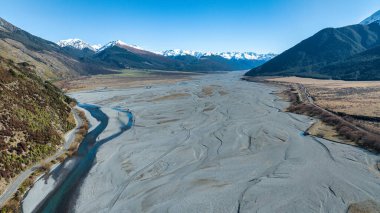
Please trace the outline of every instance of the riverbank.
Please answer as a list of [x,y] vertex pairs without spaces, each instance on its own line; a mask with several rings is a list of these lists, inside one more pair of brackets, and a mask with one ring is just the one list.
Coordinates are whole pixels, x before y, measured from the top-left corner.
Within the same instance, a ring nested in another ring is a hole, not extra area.
[[[86,116],[88,112],[83,108],[76,106],[75,109],[82,114],[79,117],[79,113],[76,114],[77,128],[70,131],[70,133],[65,135],[66,142],[64,143],[64,147],[63,152],[57,155],[56,161],[54,161],[49,165],[49,169],[43,172],[40,175],[36,174],[34,179],[32,187],[30,187],[24,196],[21,202],[21,206],[22,212],[32,212],[35,207],[47,196],[50,191],[54,189],[54,186],[56,182],[55,174],[58,169],[63,173],[66,173],[72,168],[73,162],[68,159],[74,155],[78,147],[84,136],[87,132],[91,121],[93,121]],[[65,159],[68,161],[62,169],[61,164],[65,163]],[[54,178],[51,177],[54,176]]]
[[380,200],[379,171],[375,168],[380,157],[362,149],[302,135],[315,120],[305,116],[284,112],[289,104],[281,100],[273,94],[280,92],[277,88],[258,83],[240,81],[241,73],[206,75],[187,81],[170,84],[154,85],[150,88],[104,89],[76,93],[72,95],[81,102],[99,104],[108,108],[116,107],[129,108],[134,112],[136,122],[134,127],[100,148],[96,156],[96,162],[82,183],[74,207],[75,212],[143,212],[147,211],[188,212],[194,211],[219,212],[250,212],[254,211],[277,212],[317,212],[322,211],[345,212],[351,204],[367,200]]
[[[94,106],[86,105],[80,104],[86,111],[86,113],[90,122],[90,130],[81,143],[76,154],[61,164],[52,169],[50,173],[41,178],[36,182],[23,201],[23,212],[30,212],[34,211],[43,212],[54,212],[69,211],[70,207],[71,197],[79,187],[81,180],[85,177],[87,172],[92,167],[97,149],[103,144],[125,131],[131,126],[129,114],[122,115],[121,113],[128,113],[121,109],[105,109]],[[64,205],[64,209],[60,207]]]

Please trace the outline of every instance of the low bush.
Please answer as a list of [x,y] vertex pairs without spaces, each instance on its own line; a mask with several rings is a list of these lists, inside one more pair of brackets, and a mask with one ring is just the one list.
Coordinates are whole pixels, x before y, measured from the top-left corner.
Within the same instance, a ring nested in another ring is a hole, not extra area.
[[41,169],[42,170],[46,172],[49,172],[51,168],[52,165],[51,162],[42,161],[40,164],[42,166],[40,167]]

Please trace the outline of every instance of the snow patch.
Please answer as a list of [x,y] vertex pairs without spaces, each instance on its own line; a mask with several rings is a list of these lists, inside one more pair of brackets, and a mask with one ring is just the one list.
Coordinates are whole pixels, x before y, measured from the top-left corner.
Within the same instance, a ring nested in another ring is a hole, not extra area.
[[195,57],[200,58],[204,56],[219,56],[229,60],[269,60],[276,56],[276,55],[272,53],[266,54],[260,54],[253,52],[221,52],[217,53],[207,52],[203,52],[188,50],[175,49],[173,50],[168,50],[158,53],[164,56],[170,57],[181,56],[186,56],[186,55]]
[[112,41],[106,44],[97,50],[97,52],[100,52],[108,48],[115,46],[126,46],[141,50],[145,50],[142,47],[135,45],[128,44],[120,40],[115,40],[117,41]]
[[73,39],[67,39],[58,41],[57,44],[62,47],[71,47],[77,49],[83,50],[83,49],[87,48],[91,50],[96,51],[96,48],[92,47],[97,45],[92,45],[92,46],[89,44],[80,39],[75,38]]

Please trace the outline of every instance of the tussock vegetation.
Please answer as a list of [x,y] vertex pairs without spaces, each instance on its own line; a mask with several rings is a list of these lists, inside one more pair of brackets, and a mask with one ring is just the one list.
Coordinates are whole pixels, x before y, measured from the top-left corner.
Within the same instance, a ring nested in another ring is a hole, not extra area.
[[45,172],[46,172],[46,173],[50,171],[52,164],[52,162],[48,162],[43,160],[44,161],[41,161],[40,165],[41,165],[40,169]]
[[287,85],[295,85],[300,84],[304,85],[313,98],[315,103],[319,106],[330,111],[363,128],[371,132],[378,134],[380,133],[380,111],[378,106],[380,106],[380,81],[353,81],[323,80],[315,79],[292,77],[285,77],[283,78],[279,78],[267,79],[271,82],[276,82]]
[[298,98],[293,94],[296,94],[292,92],[288,92],[292,105],[287,109],[291,112],[302,114],[317,118],[329,125],[334,127],[338,134],[343,137],[354,142],[360,146],[380,152],[380,137],[370,132],[360,129],[348,122],[342,118],[332,113],[327,112],[311,104],[304,103],[300,103]]
[[[254,81],[265,82],[288,87],[284,94],[289,100],[291,104],[288,111],[313,117],[320,119],[323,123],[332,127],[334,131],[328,133],[329,137],[335,133],[339,135],[339,139],[348,140],[357,145],[373,151],[380,152],[380,112],[376,106],[380,104],[379,100],[380,82],[376,81],[368,82],[352,82],[332,80],[323,80],[306,78],[290,77],[284,78],[245,78],[245,80]],[[316,105],[310,104],[305,96],[301,91],[304,86],[307,89]],[[329,138],[324,137],[321,132],[320,136],[329,140]],[[317,136],[319,133],[315,133]]]

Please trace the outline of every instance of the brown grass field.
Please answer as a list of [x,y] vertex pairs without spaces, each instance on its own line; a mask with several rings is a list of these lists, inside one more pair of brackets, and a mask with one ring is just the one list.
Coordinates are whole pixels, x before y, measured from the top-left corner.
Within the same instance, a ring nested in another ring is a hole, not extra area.
[[333,80],[324,80],[304,78],[294,77],[286,77],[282,78],[278,78],[266,79],[270,81],[289,83],[299,83],[304,85],[315,99],[316,104],[324,108],[337,112],[342,112],[351,115],[359,115],[380,117],[380,81],[370,81],[366,82],[360,81],[356,82]]
[[[330,80],[323,80],[293,77],[284,77],[280,78],[273,78],[247,79],[249,80],[273,83],[277,85],[285,86],[290,89],[284,91],[285,96],[287,96],[292,104],[288,110],[292,112],[309,115],[321,119],[308,129],[308,133],[312,135],[340,143],[344,143],[352,145],[359,145],[372,150],[380,150],[379,136],[380,132],[380,82],[373,81],[371,82],[353,82]],[[303,88],[308,92],[312,100],[309,99]]]

